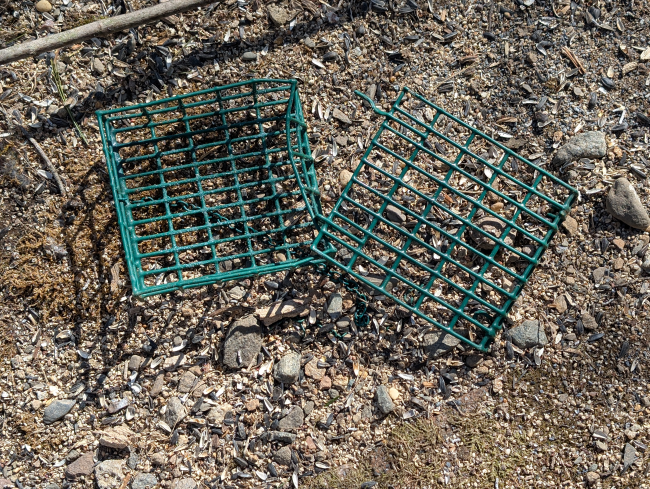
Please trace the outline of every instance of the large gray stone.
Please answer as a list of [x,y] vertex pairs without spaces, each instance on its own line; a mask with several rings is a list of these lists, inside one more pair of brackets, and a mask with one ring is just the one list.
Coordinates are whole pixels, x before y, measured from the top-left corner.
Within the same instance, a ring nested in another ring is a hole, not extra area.
[[334,319],[338,319],[342,312],[342,307],[343,303],[341,293],[334,293],[330,295],[329,300],[327,306],[327,313]]
[[304,421],[304,413],[301,407],[296,406],[290,410],[288,414],[279,421],[278,428],[283,431],[289,431],[294,430],[299,428],[303,425]]
[[196,376],[190,371],[186,371],[179,380],[178,389],[179,393],[187,393],[191,391],[195,384]]
[[274,367],[274,378],[279,381],[290,384],[294,383],[298,380],[300,372],[301,354],[296,352],[290,352],[283,357]]
[[556,166],[563,166],[573,161],[583,158],[597,159],[602,158],[606,155],[607,145],[604,133],[597,131],[591,131],[578,134],[569,140],[568,143],[560,148],[553,159],[552,164]]
[[158,481],[154,474],[146,473],[138,473],[133,479],[131,483],[131,489],[152,489],[156,487],[158,483]]
[[281,26],[289,22],[292,18],[292,13],[289,11],[277,5],[269,5],[267,8],[269,17],[273,24],[277,26]]
[[520,348],[525,349],[540,346],[544,346],[549,343],[543,327],[538,320],[528,320],[516,327],[511,329],[508,333],[513,343]]
[[377,405],[380,411],[384,414],[388,414],[394,410],[395,406],[389,394],[389,389],[384,385],[382,385],[377,388],[376,393],[376,397]]
[[116,489],[120,487],[124,478],[122,470],[124,466],[124,460],[105,460],[97,465],[95,468],[95,475],[97,486],[101,489]]
[[164,417],[164,420],[170,428],[174,429],[177,423],[184,419],[187,414],[187,410],[186,409],[178,397],[171,397],[168,402]]
[[631,183],[625,178],[620,178],[616,180],[611,188],[606,200],[606,209],[612,216],[631,227],[636,229],[647,230],[650,228],[650,218],[644,206]]
[[230,328],[224,341],[223,358],[223,364],[232,369],[237,369],[247,367],[256,360],[262,345],[261,329],[258,324],[257,320],[254,316],[250,315],[235,321]]
[[43,422],[46,424],[50,424],[62,418],[71,411],[75,404],[75,400],[63,399],[65,400],[57,400],[53,401],[50,405],[45,408],[43,415]]

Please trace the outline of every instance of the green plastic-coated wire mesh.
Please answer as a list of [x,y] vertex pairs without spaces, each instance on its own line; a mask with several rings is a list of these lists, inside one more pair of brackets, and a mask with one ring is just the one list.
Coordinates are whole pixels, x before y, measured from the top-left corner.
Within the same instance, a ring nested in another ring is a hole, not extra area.
[[[572,187],[405,87],[388,113],[380,110],[361,94],[385,119],[328,217],[319,217],[320,233],[311,246],[317,254],[364,284],[376,293],[389,297],[416,315],[475,348],[485,351],[523,288],[577,195]],[[334,255],[323,248],[325,242],[339,249]]]
[[252,80],[157,101],[97,113],[117,214],[134,295],[143,297],[175,290],[292,269],[314,261],[303,250],[316,236],[312,216],[321,212],[316,180],[296,80]]

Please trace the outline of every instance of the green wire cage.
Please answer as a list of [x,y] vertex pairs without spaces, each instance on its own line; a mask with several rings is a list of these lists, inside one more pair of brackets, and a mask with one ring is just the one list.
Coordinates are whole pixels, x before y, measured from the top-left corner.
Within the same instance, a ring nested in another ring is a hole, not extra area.
[[[372,101],[357,91],[385,119],[328,217],[319,216],[320,233],[311,245],[314,252],[375,292],[389,297],[413,314],[479,350],[486,351],[577,195],[572,187],[419,95],[404,87],[389,112],[377,109]],[[323,247],[327,244],[339,249],[334,255]]]
[[224,281],[240,279],[299,267],[314,260],[303,251],[316,235],[312,216],[321,213],[317,185],[296,80],[252,80],[157,101],[97,113],[117,214],[134,295],[142,297]]

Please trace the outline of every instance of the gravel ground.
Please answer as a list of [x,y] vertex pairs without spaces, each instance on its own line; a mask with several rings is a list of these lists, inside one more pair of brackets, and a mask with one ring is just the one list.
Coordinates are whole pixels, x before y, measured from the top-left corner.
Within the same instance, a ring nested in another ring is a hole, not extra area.
[[[0,245],[0,433],[0,487],[192,488],[197,487],[647,487],[648,398],[648,298],[650,294],[647,172],[650,83],[648,5],[642,2],[445,2],[301,2],[226,2],[109,39],[95,39],[58,52],[53,69],[45,56],[0,67]],[[440,335],[375,295],[370,304],[371,324],[355,332],[351,319],[357,300],[345,287],[305,269],[139,300],[131,295],[94,111],[259,77],[298,79],[325,211],[329,212],[381,120],[362,105],[352,91],[373,92],[378,105],[387,110],[401,88],[406,85],[577,187],[581,195],[517,301],[488,354],[480,354]],[[41,2],[37,5],[8,1],[0,40],[6,44],[148,5],[135,2]],[[15,113],[44,150],[64,182],[65,197],[34,149],[11,122]],[[281,313],[269,320],[270,304],[284,300]]]

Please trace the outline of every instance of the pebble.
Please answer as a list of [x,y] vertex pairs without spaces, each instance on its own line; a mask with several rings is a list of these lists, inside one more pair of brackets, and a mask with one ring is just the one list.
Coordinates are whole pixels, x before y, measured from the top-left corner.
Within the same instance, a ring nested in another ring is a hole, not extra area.
[[325,369],[319,368],[318,365],[319,361],[317,357],[313,357],[304,367],[305,375],[315,380],[320,381],[324,377],[325,373]]
[[650,230],[650,218],[644,206],[631,183],[625,178],[619,178],[614,183],[608,194],[606,201],[606,209],[613,217],[633,228],[644,230]]
[[619,238],[615,238],[617,239],[612,240],[612,244],[622,251],[625,247],[626,245],[625,241]]
[[544,329],[538,320],[527,320],[520,325],[511,329],[508,333],[513,343],[520,348],[525,349],[537,346],[545,346],[548,342]]
[[164,421],[170,428],[174,429],[177,423],[184,419],[187,414],[187,411],[178,397],[171,397],[168,402],[166,410],[164,416]]
[[399,398],[400,394],[398,390],[396,388],[392,387],[391,387],[388,392],[390,397],[392,400],[396,400]]
[[40,0],[40,1],[36,3],[35,8],[36,6],[37,11],[42,12],[50,12],[53,8],[51,4],[48,0]]
[[121,486],[124,475],[122,471],[125,462],[121,460],[105,460],[97,465],[95,468],[95,477],[98,489],[116,489]]
[[283,443],[289,444],[293,443],[296,439],[296,435],[292,433],[280,431],[272,431],[268,433],[268,438],[269,442],[277,441]]
[[131,371],[139,371],[140,368],[143,363],[144,360],[142,356],[136,355],[132,355],[129,361],[128,365],[128,369]]
[[285,318],[290,318],[298,316],[308,311],[303,300],[297,300],[279,301],[275,302],[271,305],[260,308],[255,311],[255,315],[262,321],[265,326],[269,326]]
[[296,352],[291,352],[282,357],[282,358],[274,367],[273,375],[276,380],[289,384],[297,382],[300,372],[301,354]]
[[586,475],[586,480],[588,485],[591,486],[595,486],[598,482],[600,480],[600,476],[597,472],[593,471],[589,471]]
[[153,466],[165,466],[167,463],[167,456],[164,452],[160,451],[162,452],[157,452],[152,455],[151,454],[150,460]]
[[268,5],[267,9],[269,17],[273,24],[277,26],[281,26],[285,24],[290,21],[292,17],[291,13],[287,10],[277,5]]
[[571,216],[567,216],[563,222],[562,225],[567,231],[570,236],[574,236],[578,231],[578,222],[572,217]]
[[99,441],[100,445],[119,450],[126,449],[136,437],[135,433],[125,426],[116,426],[108,429],[104,432]]
[[227,414],[233,410],[232,406],[228,404],[223,404],[221,405],[212,407],[208,412],[206,416],[208,422],[216,426],[221,426]]
[[404,224],[406,221],[406,217],[402,211],[398,208],[392,205],[388,205],[385,210],[385,217],[390,221],[400,225]]
[[274,453],[273,460],[278,464],[284,466],[289,466],[291,463],[292,449],[288,446],[283,446]]
[[343,302],[341,294],[337,293],[332,293],[329,298],[327,308],[327,313],[334,319],[338,319],[342,312]]
[[380,411],[384,414],[388,414],[394,410],[395,406],[393,402],[389,393],[389,389],[384,385],[380,385],[376,391],[376,397],[377,405]]
[[249,400],[248,400],[245,405],[246,410],[250,412],[254,412],[258,409],[260,405],[260,401],[258,399],[254,398]]
[[102,61],[98,58],[94,58],[92,62],[92,69],[95,74],[100,75],[100,76],[105,74],[106,70],[106,68]]
[[279,422],[278,427],[281,431],[291,431],[297,429],[303,425],[304,421],[304,413],[301,407],[294,406],[287,415],[282,418]]
[[174,488],[172,489],[198,489],[198,486],[196,482],[191,478],[184,478],[176,481],[172,487]]
[[625,468],[628,467],[634,463],[636,459],[636,451],[634,447],[630,443],[626,443],[624,448],[623,459],[623,464]]
[[74,480],[80,477],[89,475],[93,472],[94,464],[93,452],[86,452],[66,467],[65,472],[65,476],[67,479]]
[[597,159],[602,158],[606,155],[607,147],[606,139],[604,133],[597,131],[589,131],[577,135],[570,139],[567,144],[563,145],[557,152],[553,159],[552,164],[561,167],[571,162],[582,158]]
[[352,122],[347,115],[345,115],[342,111],[338,109],[334,109],[332,112],[332,117],[342,123],[347,125],[352,124]]
[[228,331],[224,342],[223,351],[223,363],[229,368],[234,369],[245,368],[252,364],[256,360],[262,345],[261,329],[254,315],[249,315],[234,322]]
[[186,361],[185,356],[182,352],[177,354],[173,355],[166,358],[163,363],[163,368],[168,371],[173,371],[180,367],[184,365]]
[[331,389],[332,385],[332,379],[328,376],[323,376],[320,381],[319,388],[320,390],[325,391]]
[[346,186],[349,183],[353,176],[353,172],[345,169],[340,172],[339,176],[339,180],[342,186]]
[[155,475],[148,473],[138,473],[133,479],[131,483],[131,489],[152,489],[158,486],[158,480]]
[[434,331],[423,336],[422,346],[425,352],[432,359],[437,358],[447,353],[460,344],[461,340],[450,334],[443,331]]
[[159,395],[165,383],[164,374],[159,374],[155,379],[154,383],[150,391],[150,395],[151,397],[155,397]]
[[195,383],[197,377],[190,371],[186,371],[181,377],[179,381],[178,388],[179,393],[187,393],[191,390]]
[[75,404],[75,400],[63,399],[65,400],[56,400],[51,403],[44,409],[43,416],[43,422],[46,424],[50,424],[62,418],[71,411]]
[[347,146],[348,142],[348,137],[344,135],[338,135],[335,139],[336,143],[340,146],[344,147]]
[[4,478],[0,478],[0,489],[11,488],[15,487],[14,486],[14,484],[9,480]]
[[242,57],[242,61],[246,62],[250,62],[257,61],[258,57],[257,53],[249,51],[243,53]]

